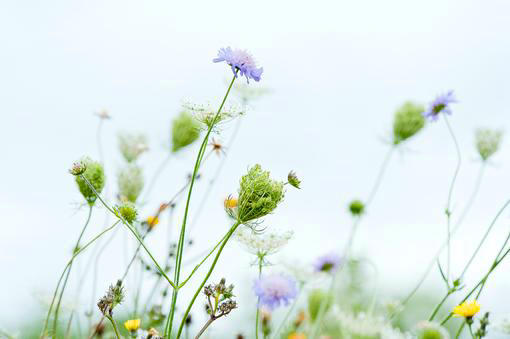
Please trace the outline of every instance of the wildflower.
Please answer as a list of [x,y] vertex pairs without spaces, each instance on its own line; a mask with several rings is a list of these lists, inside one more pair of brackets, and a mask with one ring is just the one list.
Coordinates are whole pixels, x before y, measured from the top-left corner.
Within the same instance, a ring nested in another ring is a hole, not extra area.
[[108,316],[112,316],[113,309],[124,300],[124,293],[121,279],[120,281],[119,279],[116,284],[110,286],[105,296],[100,299],[97,305],[103,315]]
[[104,109],[100,111],[95,113],[101,120],[107,120],[111,119],[111,117],[108,111]]
[[127,320],[124,324],[125,327],[128,331],[133,332],[137,331],[140,327],[141,320],[139,319],[130,319],[132,320]]
[[210,145],[208,146],[212,146],[212,150],[216,153],[216,155],[220,156],[221,154],[226,155],[225,148],[221,143],[212,138],[212,142],[208,144]]
[[146,221],[147,221],[147,226],[148,224],[149,229],[153,229],[159,222],[159,218],[156,216],[149,216]]
[[353,200],[349,205],[349,210],[353,216],[359,216],[363,214],[365,209],[365,206],[363,202],[359,200]]
[[105,184],[105,177],[104,170],[102,164],[91,159],[85,156],[81,161],[84,165],[86,169],[80,176],[76,176],[75,180],[81,193],[86,200],[90,205],[93,205],[97,198],[96,194],[90,187],[86,180],[92,185],[98,194],[100,194]]
[[287,338],[288,339],[305,339],[308,337],[303,333],[298,333],[292,332],[294,333],[289,334]]
[[237,199],[233,197],[229,196],[224,200],[224,204],[225,208],[230,209],[236,208],[238,205],[238,199]]
[[316,272],[331,272],[336,270],[340,264],[341,260],[340,256],[333,252],[319,257],[314,264],[314,268]]
[[478,129],[476,132],[476,148],[483,161],[485,161],[498,151],[502,139],[503,133],[500,131],[488,129]]
[[132,134],[126,132],[118,134],[119,149],[125,160],[129,163],[136,161],[141,154],[148,150],[147,139],[143,134]]
[[359,313],[355,314],[349,313],[345,313],[341,311],[336,311],[334,322],[329,326],[338,326],[341,330],[343,335],[349,338],[367,338],[390,339],[406,339],[410,337],[408,334],[403,333],[397,329],[394,328],[383,318],[364,313]]
[[228,315],[231,311],[237,308],[237,304],[235,300],[231,299],[234,297],[233,293],[234,285],[226,286],[226,281],[223,277],[218,284],[212,284],[208,285],[204,288],[203,292],[206,297],[207,301],[207,311],[212,321],[224,316]]
[[77,176],[83,174],[87,168],[85,163],[82,161],[76,161],[78,162],[74,162],[71,168],[69,169],[69,173],[75,176]]
[[229,47],[225,48],[221,48],[218,52],[218,57],[212,60],[216,63],[225,61],[231,68],[235,76],[237,77],[239,71],[240,76],[245,76],[249,84],[249,79],[252,79],[258,82],[263,72],[263,68],[258,68],[254,59],[251,54],[244,50],[237,49],[233,50]]
[[471,319],[474,315],[480,311],[480,306],[475,300],[471,302],[464,302],[461,304],[455,307],[453,311],[454,315],[455,316],[459,317],[463,317],[467,319]]
[[487,326],[488,328],[489,324],[489,312],[486,312],[482,318],[480,320],[480,325],[479,329],[475,332],[475,338],[482,338],[486,336],[488,332]]
[[438,324],[431,322],[427,321],[423,321],[418,324],[416,330],[417,339],[449,339],[449,335],[446,329]]
[[254,282],[254,291],[259,300],[259,306],[265,306],[271,310],[275,309],[281,305],[288,305],[290,301],[297,296],[297,288],[295,280],[286,276],[278,274],[274,274],[270,275],[262,276]]
[[294,171],[290,171],[288,175],[288,183],[292,186],[296,188],[300,189],[300,186],[301,182],[298,178],[295,172]]
[[117,205],[114,209],[116,213],[116,215],[123,218],[127,223],[131,224],[136,220],[138,213],[136,208],[133,203],[127,201],[120,204],[122,205]]
[[262,333],[264,338],[268,338],[271,332],[271,319],[272,317],[271,312],[265,309],[261,309],[260,312]]
[[[183,107],[183,111],[192,115],[196,120],[204,125],[208,129],[230,121],[243,115],[247,112],[245,109],[237,105],[228,105],[224,106],[219,114],[217,108],[212,106],[209,104],[199,104],[187,102],[182,105]],[[216,128],[214,131],[217,132]]]
[[440,95],[436,97],[434,101],[431,102],[427,110],[422,113],[424,117],[429,118],[429,120],[433,121],[437,120],[440,113],[451,115],[452,113],[451,109],[449,105],[452,103],[456,103],[457,101],[452,90],[451,90],[444,94]]
[[142,169],[138,166],[134,164],[129,164],[121,170],[119,170],[117,174],[119,195],[120,200],[126,200],[135,203],[141,192],[144,186],[144,179]]
[[249,169],[247,174],[242,177],[240,183],[239,195],[237,213],[237,220],[242,223],[246,223],[253,220],[260,218],[274,211],[274,210],[282,200],[284,196],[284,183],[279,181],[271,180],[269,171],[263,171],[260,165],[255,165]]
[[185,147],[191,144],[198,139],[200,134],[199,125],[192,115],[184,111],[172,121],[172,152],[176,152]]
[[322,311],[328,311],[328,310],[332,304],[332,297],[322,290],[320,289],[316,289],[311,291],[308,297],[308,309],[311,320],[315,321],[320,311],[320,308],[322,307],[325,309]]
[[395,112],[395,116],[393,126],[393,144],[397,145],[415,135],[424,127],[425,123],[425,119],[422,114],[424,110],[422,105],[415,104],[411,102],[406,102]]
[[280,234],[272,232],[261,234],[257,234],[250,229],[240,228],[236,231],[235,238],[248,249],[248,251],[262,258],[266,256],[277,252],[286,245],[293,235],[293,231],[288,231]]

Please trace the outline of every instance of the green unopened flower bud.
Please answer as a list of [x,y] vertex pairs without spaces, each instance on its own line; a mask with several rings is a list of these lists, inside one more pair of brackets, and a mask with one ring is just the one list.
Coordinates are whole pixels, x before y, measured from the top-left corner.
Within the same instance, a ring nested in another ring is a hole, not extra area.
[[144,180],[142,170],[141,168],[133,164],[128,164],[125,168],[121,169],[118,173],[118,182],[119,196],[121,200],[126,200],[135,203],[141,192],[144,186]]
[[85,167],[85,171],[80,175],[76,176],[75,180],[81,193],[90,205],[93,205],[97,198],[97,196],[89,185],[81,176],[85,177],[94,188],[100,195],[105,184],[105,176],[103,166],[98,162],[94,161],[87,157],[81,160]]
[[84,173],[86,169],[87,168],[85,163],[84,162],[80,160],[81,161],[74,162],[70,169],[69,168],[69,173],[76,176]]
[[358,216],[363,214],[365,209],[365,207],[362,201],[358,200],[353,200],[349,205],[349,210],[353,216]]
[[271,213],[278,205],[282,200],[284,196],[284,183],[279,181],[271,180],[269,171],[263,171],[260,165],[255,165],[249,169],[247,174],[242,177],[240,183],[237,213],[237,220],[243,223],[246,223],[252,220],[257,219]]
[[320,311],[321,307],[324,309],[323,312],[328,310],[331,305],[332,301],[332,297],[322,290],[316,289],[311,291],[308,297],[308,309],[312,322],[315,321]]
[[417,333],[417,339],[449,339],[449,335],[445,328],[444,328],[438,324],[431,322],[426,321],[420,322],[417,326],[416,335]]
[[298,178],[295,172],[294,171],[290,171],[288,175],[288,183],[292,186],[296,188],[300,189],[300,186],[301,182]]
[[394,146],[408,139],[413,136],[417,133],[424,127],[425,123],[425,119],[422,113],[424,111],[424,107],[420,105],[410,102],[406,102],[395,112],[395,116],[393,126],[393,140]]
[[478,129],[476,132],[476,148],[483,161],[485,161],[498,151],[503,135],[504,134],[500,131],[488,129]]
[[122,203],[122,204],[115,207],[115,212],[127,222],[131,225],[137,218],[138,213],[136,208],[134,204],[130,202],[127,201]]
[[128,162],[132,162],[136,161],[141,154],[148,150],[147,141],[146,137],[142,134],[120,133],[118,136],[119,149],[124,158]]
[[194,119],[192,115],[186,112],[181,112],[179,116],[173,120],[172,127],[172,152],[176,152],[185,147],[189,145],[198,139],[200,132],[200,126],[198,122]]

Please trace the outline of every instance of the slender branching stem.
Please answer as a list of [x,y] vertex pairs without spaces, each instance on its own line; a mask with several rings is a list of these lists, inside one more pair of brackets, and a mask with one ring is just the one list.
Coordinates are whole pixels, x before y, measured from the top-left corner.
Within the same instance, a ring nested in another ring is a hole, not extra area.
[[119,333],[115,320],[110,316],[106,316],[106,317],[111,323],[114,330],[114,334],[115,333],[117,339],[121,339],[122,338]]
[[195,339],[198,339],[206,330],[216,319],[215,318],[211,316],[201,329],[197,334],[195,337]]
[[444,303],[445,303],[449,296],[452,292],[452,290],[448,290],[446,294],[434,309],[432,313],[429,318],[429,321],[432,321]]

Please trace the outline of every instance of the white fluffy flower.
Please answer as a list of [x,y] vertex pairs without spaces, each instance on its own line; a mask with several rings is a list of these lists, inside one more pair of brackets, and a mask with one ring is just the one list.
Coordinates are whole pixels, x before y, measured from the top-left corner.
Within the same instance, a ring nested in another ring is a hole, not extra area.
[[[208,103],[206,104],[198,104],[190,102],[184,102],[182,105],[184,111],[189,113],[193,115],[197,120],[203,124],[208,127],[212,124],[218,108]],[[245,109],[239,106],[234,104],[235,105],[224,106],[221,112],[217,117],[214,125],[216,126],[221,123],[225,123],[245,114]]]
[[293,231],[287,231],[281,234],[272,232],[262,233],[264,234],[258,234],[249,229],[243,227],[238,229],[235,235],[235,239],[245,246],[249,252],[259,256],[264,256],[275,253],[285,246],[292,237],[293,235]]

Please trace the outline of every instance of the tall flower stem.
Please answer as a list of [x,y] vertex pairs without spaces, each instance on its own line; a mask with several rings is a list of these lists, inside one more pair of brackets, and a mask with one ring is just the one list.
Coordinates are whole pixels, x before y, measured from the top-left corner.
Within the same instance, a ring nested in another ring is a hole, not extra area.
[[152,190],[159,177],[168,164],[171,158],[171,154],[170,153],[158,167],[155,172],[143,196],[142,202],[146,202],[146,199],[149,197]]
[[[260,306],[259,308],[260,301],[260,297],[258,297],[256,309],[255,331],[256,339],[260,338],[259,337],[259,324]],[[258,269],[258,276],[260,280],[262,272],[262,267],[263,259],[261,258],[259,258]]]
[[447,272],[446,277],[448,280],[450,276],[451,254],[451,213],[452,215],[451,207],[451,203],[453,192],[454,187],[460,170],[462,160],[461,155],[460,148],[456,137],[446,115],[443,113],[444,120],[454,143],[456,151],[457,157],[457,162],[453,177],[449,188],[447,204],[445,212],[447,217]]
[[61,283],[67,270],[72,263],[75,258],[88,247],[103,235],[114,228],[121,221],[116,221],[112,226],[104,230],[83,246],[76,251],[66,265],[60,277],[54,292],[52,300],[46,317],[44,327],[41,334],[41,337],[45,336],[47,333],[49,319],[50,317],[55,300]]
[[[225,95],[219,108],[210,125],[201,145],[195,164],[190,183],[181,229],[177,247],[174,277],[174,282],[177,287],[179,285],[180,273],[181,269],[183,249],[185,238],[187,221],[190,202],[196,176],[197,176],[205,151],[209,138],[211,132],[221,112],[234,83],[237,75],[237,71],[232,79]],[[165,328],[164,337],[170,338],[171,334],[178,294],[178,289],[174,287],[172,295],[172,301]]]
[[106,316],[107,318],[111,323],[114,330],[114,332],[116,336],[117,339],[121,339],[122,338],[119,333],[116,323],[112,317],[110,316]]
[[[54,334],[56,335],[58,323],[58,317],[61,303],[63,296],[70,274],[72,267],[72,261],[67,270],[58,299],[55,310],[54,323],[53,321]],[[86,221],[81,231],[79,236],[73,249],[73,255],[79,249],[79,245],[87,227],[91,219],[92,212],[93,208],[93,205],[89,204],[89,207]]]
[[181,322],[176,338],[180,338],[183,329],[187,318],[196,299],[209,278],[212,273],[223,250],[232,235],[240,224],[240,222],[236,222],[230,229],[227,233],[224,240],[219,248],[217,253],[214,259],[208,272],[204,278],[202,282],[196,291],[186,310]]
[[395,146],[392,145],[390,149],[387,152],[382,164],[380,168],[374,184],[366,201],[365,202],[365,206],[366,206],[370,205],[375,197],[375,196],[379,189],[383,178],[391,159],[395,149]]
[[[482,180],[483,175],[485,171],[486,166],[486,162],[482,162],[482,164],[478,172],[477,179],[476,179],[474,188],[468,201],[454,227],[451,233],[452,236],[457,232],[468,214],[475,200],[478,195]],[[422,285],[436,264],[437,260],[443,251],[447,246],[447,240],[445,240],[435,254],[429,263],[425,271],[418,282],[408,295],[404,298],[402,302],[402,306],[406,305],[409,301],[416,293]],[[396,313],[392,315],[392,317],[397,314]]]
[[441,301],[438,304],[434,309],[428,320],[428,321],[432,321],[442,306],[446,301],[452,292],[453,291],[449,290],[448,291]]

